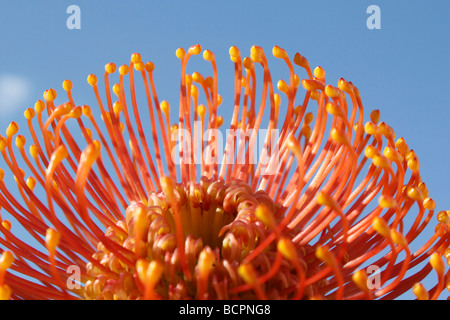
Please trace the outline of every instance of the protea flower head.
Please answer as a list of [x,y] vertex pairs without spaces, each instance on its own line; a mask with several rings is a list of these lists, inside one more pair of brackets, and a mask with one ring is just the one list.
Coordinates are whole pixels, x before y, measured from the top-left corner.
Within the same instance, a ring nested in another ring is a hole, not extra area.
[[[285,50],[274,46],[272,62],[286,65],[287,80],[279,80],[275,89],[266,54],[261,47],[253,46],[245,59],[234,45],[229,52],[235,72],[234,98],[222,98],[218,91],[218,77],[215,55],[206,49],[202,56],[211,66],[211,76],[186,73],[188,61],[203,51],[199,44],[186,50],[178,49],[176,55],[181,63],[179,104],[175,107],[157,97],[153,62],[144,63],[140,54],[132,54],[130,62],[117,68],[113,63],[106,64],[103,82],[91,73],[88,78],[98,105],[86,106],[72,97],[72,81],[64,80],[60,96],[53,88],[44,92],[44,99],[25,111],[28,128],[21,128],[13,121],[0,141],[0,149],[4,160],[0,186],[1,223],[0,296],[4,299],[374,299],[391,299],[411,290],[419,299],[438,298],[446,283],[444,258],[449,258],[448,210],[437,213],[437,222],[432,235],[422,232],[435,215],[435,206],[420,175],[418,157],[402,138],[396,139],[394,131],[386,122],[380,121],[380,112],[374,109],[368,118],[356,86],[342,78],[334,85],[325,83],[325,69],[318,67],[312,71],[307,60],[298,53],[291,59]],[[422,282],[430,272],[436,273],[436,286],[426,289]],[[17,186],[9,185],[6,176],[15,178]],[[223,115],[229,113],[231,121],[226,127]]]

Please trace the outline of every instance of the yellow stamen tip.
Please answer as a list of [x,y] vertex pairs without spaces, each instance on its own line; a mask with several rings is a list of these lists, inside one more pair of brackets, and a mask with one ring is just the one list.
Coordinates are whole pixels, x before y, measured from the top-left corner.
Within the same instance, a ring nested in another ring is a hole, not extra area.
[[192,46],[188,49],[188,52],[193,55],[197,55],[201,53],[202,48],[201,45],[197,44]]
[[310,112],[306,114],[304,118],[304,124],[307,125],[311,124],[314,118],[314,114]]
[[90,107],[86,105],[85,105],[83,106],[82,107],[82,111],[83,115],[85,115],[87,117],[91,117],[92,115],[92,111]]
[[423,202],[423,195],[421,191],[418,187],[414,186],[411,186],[407,189],[407,193],[408,197],[414,200],[419,202]]
[[185,50],[182,48],[178,48],[176,51],[176,57],[180,59],[180,60],[184,59],[185,54]]
[[211,270],[213,269],[214,265],[216,259],[213,251],[208,247],[206,247],[201,251],[199,256],[196,270],[201,276],[206,277],[207,277]]
[[57,95],[56,90],[52,89],[48,89],[50,90],[45,90],[43,95],[44,99],[44,100],[49,101],[54,101],[56,99]]
[[364,127],[365,133],[369,135],[374,135],[379,134],[379,130],[377,125],[375,123],[371,122],[367,122]]
[[161,262],[157,260],[148,261],[144,259],[139,259],[136,263],[136,272],[140,280],[143,284],[147,286],[154,287],[161,277],[164,270],[164,268]]
[[315,77],[321,80],[324,80],[325,78],[326,73],[324,69],[320,66],[319,66],[315,68],[313,73]]
[[343,114],[341,110],[337,105],[337,104],[331,101],[329,101],[326,105],[326,111],[330,114],[336,116],[343,116]]
[[430,210],[435,210],[436,206],[436,205],[435,201],[431,198],[425,198],[423,201],[423,205],[425,209]]
[[289,149],[289,150],[295,154],[301,154],[301,149],[300,142],[296,139],[294,135],[290,135],[287,140],[287,146]]
[[200,73],[196,72],[195,71],[192,75],[192,77],[193,81],[198,83],[201,84],[205,81],[203,77]]
[[282,59],[287,59],[288,57],[288,56],[287,52],[283,49],[277,46],[274,46],[272,50],[272,53],[274,57]]
[[409,150],[409,148],[404,139],[405,138],[401,138],[396,141],[396,147],[402,156],[406,156]]
[[36,112],[41,113],[45,108],[45,104],[42,100],[38,100],[35,104],[34,109],[35,107]]
[[2,255],[0,257],[0,270],[4,271],[9,268],[10,268],[15,259],[14,258],[13,254],[9,251],[3,251]]
[[289,86],[287,84],[284,80],[279,80],[277,84],[277,89],[286,94],[288,94],[289,90]]
[[28,108],[24,113],[25,118],[28,120],[30,120],[34,118],[35,114],[35,110],[31,108]]
[[364,153],[367,158],[372,159],[377,155],[379,154],[378,149],[371,145],[370,145],[365,148],[365,152]]
[[332,265],[334,260],[332,255],[330,251],[329,250],[328,246],[324,245],[325,246],[321,246],[316,249],[315,254],[317,258],[325,262],[326,264],[331,266]]
[[229,50],[230,58],[233,62],[237,62],[239,61],[241,57],[240,54],[240,50],[235,46],[231,46]]
[[204,50],[203,54],[203,58],[207,61],[214,61],[215,59],[214,53],[209,50]]
[[399,163],[403,161],[403,158],[400,153],[393,148],[388,146],[384,149],[383,155],[388,159],[392,161],[397,162]]
[[9,300],[12,293],[11,287],[6,284],[2,284],[4,285],[0,286],[0,300]]
[[309,68],[309,64],[308,60],[299,53],[296,53],[294,57],[294,63],[301,67],[306,69]]
[[116,65],[113,63],[109,63],[105,65],[105,71],[109,74],[111,74],[115,72],[116,70]]
[[413,286],[413,290],[412,290],[414,294],[417,298],[419,300],[429,300],[429,293],[421,283],[417,283]]
[[341,96],[342,92],[340,89],[335,87],[331,85],[326,85],[325,90],[325,94],[329,97],[335,99],[335,98],[339,98]]
[[145,66],[146,71],[150,73],[154,71],[155,67],[154,63],[150,61],[146,63]]
[[124,64],[125,65],[120,66],[119,69],[119,74],[122,76],[124,76],[128,74],[129,72],[129,66]]
[[387,196],[380,196],[379,201],[379,206],[384,209],[389,209],[396,208],[397,206],[397,202],[394,198]]
[[38,154],[38,149],[35,145],[31,145],[29,149],[30,154],[33,158],[37,158]]
[[12,226],[11,222],[8,220],[4,220],[2,221],[2,225],[6,230],[10,231]]
[[302,82],[303,87],[308,91],[324,90],[325,89],[325,85],[321,82],[317,80],[305,79],[303,79]]
[[445,271],[445,265],[441,256],[438,252],[436,252],[432,254],[429,261],[432,267],[439,275],[443,275]]
[[245,283],[252,285],[258,284],[257,283],[257,275],[252,265],[248,264],[243,264],[238,267],[238,272],[239,276],[243,279]]
[[316,202],[320,205],[328,206],[329,207],[335,209],[339,208],[339,206],[337,202],[331,197],[329,195],[322,191],[319,191],[316,197]]
[[352,275],[352,279],[355,284],[363,291],[368,291],[367,280],[368,280],[367,273],[363,270],[356,270]]
[[170,104],[165,100],[160,103],[160,107],[163,113],[167,115],[169,114],[170,108]]
[[15,143],[18,149],[22,149],[24,146],[26,142],[26,138],[24,136],[20,135],[19,134],[16,138],[16,139]]
[[31,191],[33,191],[36,185],[36,179],[33,177],[29,177],[26,182],[27,185]]
[[14,135],[18,132],[19,128],[18,124],[15,122],[11,122],[6,131],[7,138],[8,137],[12,137]]
[[131,56],[131,62],[135,64],[141,62],[142,58],[140,54],[138,53],[133,53]]
[[202,104],[197,107],[197,112],[202,120],[203,118],[204,120],[204,118],[206,114],[206,109],[205,105]]
[[87,82],[90,84],[88,85],[95,86],[97,85],[97,77],[93,74],[89,74],[87,78]]
[[70,91],[72,89],[73,85],[71,81],[69,80],[64,80],[62,84],[63,89],[66,91]]
[[383,218],[379,217],[375,217],[373,220],[373,224],[372,225],[374,230],[381,235],[386,238],[389,238],[390,236],[390,231],[388,226],[386,222]]
[[254,64],[252,60],[249,58],[247,57],[243,59],[243,64],[244,68],[248,69],[246,70],[250,70],[254,69]]
[[220,128],[223,125],[224,121],[223,117],[222,116],[218,116],[216,119],[216,128]]
[[348,146],[350,146],[350,142],[346,134],[345,134],[339,130],[337,128],[333,127],[330,132],[330,136],[331,138],[334,142]]
[[437,217],[436,217],[439,222],[442,223],[446,224],[450,222],[450,218],[447,212],[448,211],[442,210],[437,215]]
[[380,110],[376,109],[374,110],[370,113],[370,118],[373,123],[378,123],[380,120]]
[[251,49],[251,55],[250,57],[253,62],[259,63],[263,62],[264,52],[262,48],[257,46],[252,46]]
[[395,229],[391,229],[390,234],[392,241],[398,245],[403,246],[407,246],[408,244],[406,239],[404,235],[400,232]]
[[287,260],[291,261],[295,261],[297,258],[297,251],[295,246],[292,241],[289,238],[283,237],[277,242],[277,249]]
[[145,69],[145,65],[142,61],[138,61],[140,62],[134,63],[134,66],[135,70],[140,71],[146,70]]
[[390,163],[388,159],[382,155],[375,155],[372,159],[373,164],[378,167],[381,168],[385,169],[390,167]]
[[54,229],[48,228],[46,232],[46,244],[47,248],[51,254],[55,252],[56,247],[59,245],[60,241],[60,233]]
[[354,91],[353,85],[349,82],[342,78],[340,78],[340,80],[338,82],[338,88],[343,91],[349,94],[353,93]]
[[258,205],[255,211],[255,215],[257,219],[258,219],[266,225],[272,227],[276,225],[275,220],[273,216],[273,214],[266,205],[261,204],[259,205]]

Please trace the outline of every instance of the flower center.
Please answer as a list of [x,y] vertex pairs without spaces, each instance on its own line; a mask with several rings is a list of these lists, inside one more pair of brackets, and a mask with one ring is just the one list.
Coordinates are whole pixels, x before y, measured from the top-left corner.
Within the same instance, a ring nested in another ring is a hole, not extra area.
[[[150,195],[147,202],[132,202],[126,210],[126,221],[119,221],[117,225],[123,229],[122,233],[110,227],[105,234],[107,239],[129,250],[123,254],[129,261],[120,258],[117,253],[107,249],[105,243],[100,243],[94,256],[108,272],[88,262],[88,274],[92,278],[86,282],[85,294],[89,298],[136,298],[143,297],[145,293],[145,277],[137,266],[136,261],[155,262],[162,267],[160,278],[155,278],[152,291],[158,297],[167,299],[194,298],[204,297],[227,298],[230,277],[236,278],[238,265],[271,231],[254,215],[258,206],[263,205],[275,215],[277,207],[268,195],[263,191],[253,193],[249,185],[241,181],[237,180],[227,184],[221,180],[211,180],[203,176],[198,184],[182,183],[174,184]],[[214,279],[215,285],[208,285],[208,279]]]

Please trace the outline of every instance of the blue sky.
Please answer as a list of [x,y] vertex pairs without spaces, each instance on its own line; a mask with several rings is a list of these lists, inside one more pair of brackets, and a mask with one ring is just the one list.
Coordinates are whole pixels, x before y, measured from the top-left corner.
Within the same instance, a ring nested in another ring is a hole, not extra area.
[[[366,110],[381,109],[381,119],[393,127],[399,137],[403,136],[419,157],[421,164],[421,174],[438,206],[437,210],[450,209],[450,180],[448,124],[450,117],[450,103],[448,98],[450,66],[450,2],[442,0],[430,1],[386,1],[378,0],[330,1],[143,1],[133,0],[9,1],[1,0],[0,5],[0,126],[4,128],[13,120],[24,126],[22,113],[28,107],[32,107],[45,89],[54,88],[62,93],[61,84],[65,78],[74,82],[74,95],[79,104],[94,104],[93,95],[86,81],[86,76],[91,73],[102,75],[105,63],[114,62],[118,65],[128,62],[132,52],[140,52],[145,60],[152,60],[156,66],[155,76],[160,97],[174,103],[178,100],[179,62],[174,51],[179,47],[185,48],[198,43],[215,53],[224,80],[218,87],[225,98],[233,92],[231,84],[233,67],[227,51],[233,45],[239,47],[243,55],[248,55],[251,45],[260,45],[269,55],[274,44],[284,48],[292,56],[296,51],[308,58],[312,67],[320,65],[327,71],[327,83],[336,84],[340,77],[350,80],[359,88]],[[378,5],[381,10],[381,30],[369,30],[365,24],[369,16],[365,10],[371,5]],[[77,5],[81,10],[81,30],[69,30],[65,24],[69,16],[66,11],[70,5]],[[270,60],[272,66],[286,72],[283,65]]]

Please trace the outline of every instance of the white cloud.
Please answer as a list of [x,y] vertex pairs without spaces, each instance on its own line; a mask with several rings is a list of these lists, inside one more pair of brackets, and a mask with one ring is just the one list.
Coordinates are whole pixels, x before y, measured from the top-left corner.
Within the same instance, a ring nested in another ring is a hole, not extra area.
[[26,104],[29,98],[31,90],[31,85],[28,79],[22,76],[14,74],[0,74],[0,115],[5,116],[17,112],[23,111],[27,108]]

